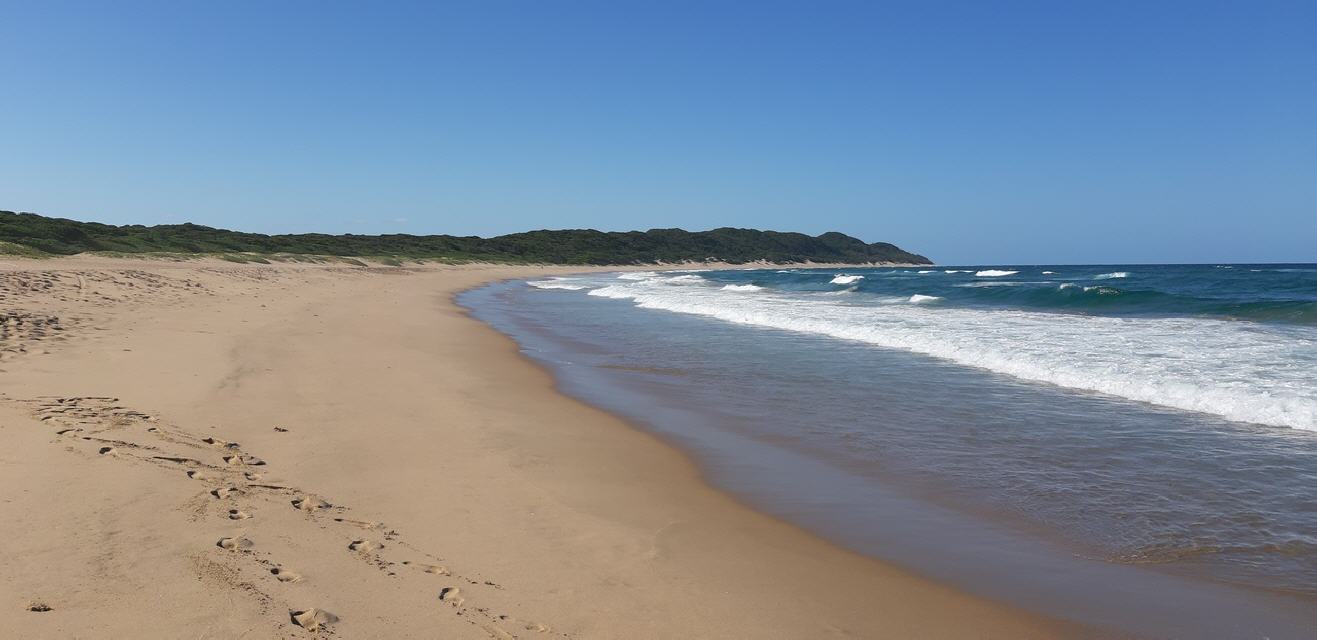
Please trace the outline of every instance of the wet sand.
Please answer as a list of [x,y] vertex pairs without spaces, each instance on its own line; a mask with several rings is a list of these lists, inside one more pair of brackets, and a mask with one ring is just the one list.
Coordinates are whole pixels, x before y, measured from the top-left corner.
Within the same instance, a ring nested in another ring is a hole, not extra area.
[[521,356],[512,341],[468,316],[451,301],[455,293],[486,281],[582,269],[492,266],[377,268],[321,265],[243,265],[207,260],[176,262],[78,257],[0,261],[0,350],[0,480],[6,488],[0,528],[8,553],[0,557],[0,635],[7,637],[305,637],[315,633],[345,637],[796,638],[1042,638],[1076,634],[1072,628],[972,596],[845,550],[749,509],[706,485],[687,456],[616,418],[555,392],[553,377]]

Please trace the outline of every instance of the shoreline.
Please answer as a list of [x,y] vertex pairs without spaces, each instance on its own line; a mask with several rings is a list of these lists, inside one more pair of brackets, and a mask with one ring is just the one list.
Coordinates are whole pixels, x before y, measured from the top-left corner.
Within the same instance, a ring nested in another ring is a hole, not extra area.
[[[1088,433],[1084,419],[1067,421],[1066,414],[1086,415],[1095,407],[1113,408],[1108,400],[1066,396],[1063,391],[992,379],[992,374],[954,368],[919,355],[858,348],[846,340],[821,341],[807,330],[759,329],[754,322],[701,313],[722,303],[733,309],[750,294],[775,301],[788,295],[772,289],[773,274],[722,272],[672,278],[673,274],[578,276],[561,283],[500,283],[470,293],[461,299],[479,318],[514,338],[529,358],[554,373],[564,393],[611,412],[689,454],[700,466],[704,480],[754,509],[795,524],[843,547],[982,596],[1116,635],[1231,637],[1231,633],[1267,633],[1275,637],[1301,637],[1312,621],[1301,593],[1288,593],[1186,567],[1120,561],[1092,540],[1039,526],[1005,509],[984,508],[953,491],[975,486],[961,474],[951,487],[912,481],[922,469],[937,469],[938,457],[968,456],[1026,469],[1010,446],[996,448],[990,439],[955,447],[961,418],[978,406],[947,398],[972,388],[992,397],[1008,397],[1020,413],[979,419],[974,429],[999,433],[1035,428],[1040,419],[1059,418],[1064,432]],[[1151,435],[1179,429],[1188,435],[1216,433],[1213,421],[1129,407],[1122,424],[1147,426]],[[913,452],[922,464],[884,472],[884,447]],[[716,292],[725,283],[755,282],[770,293]],[[834,271],[818,270],[811,281],[826,282]],[[784,299],[785,313],[807,314]],[[780,275],[790,287],[806,276]],[[761,370],[767,375],[745,377],[744,372]]]
[[[499,280],[580,273],[582,268],[467,266],[376,269],[79,258],[0,263],[0,276],[37,272],[114,274],[103,309],[89,307],[85,274],[27,292],[8,291],[5,305],[61,317],[66,343],[43,336],[32,350],[1,360],[0,424],[6,444],[0,479],[26,489],[5,507],[3,533],[17,548],[7,560],[1,631],[26,637],[61,637],[77,631],[136,631],[142,615],[156,616],[162,638],[184,628],[263,635],[302,633],[290,611],[324,610],[338,619],[326,625],[345,635],[492,637],[813,637],[848,634],[859,637],[1052,637],[1077,634],[1074,628],[968,595],[846,550],[752,509],[705,483],[690,456],[632,424],[557,392],[554,376],[521,353],[518,345],[452,301],[459,292]],[[201,442],[203,436],[241,443],[240,456],[265,462],[228,468],[220,459],[233,450]],[[79,432],[53,436],[51,424],[79,413]],[[218,546],[221,537],[251,541],[232,550]],[[277,567],[303,578],[286,582],[270,572]],[[209,494],[210,488],[240,490],[222,499]],[[179,464],[213,478],[197,482]],[[50,612],[26,612],[28,603],[50,606]],[[155,459],[186,456],[196,465]],[[50,403],[49,395],[81,400]]]

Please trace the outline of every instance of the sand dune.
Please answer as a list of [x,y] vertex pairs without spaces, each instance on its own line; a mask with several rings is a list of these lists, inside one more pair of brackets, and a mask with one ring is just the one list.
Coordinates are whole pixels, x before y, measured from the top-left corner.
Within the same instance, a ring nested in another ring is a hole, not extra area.
[[563,271],[537,267],[419,267],[408,269],[74,258],[0,262],[0,481],[9,489],[0,509],[0,531],[8,550],[0,559],[0,637],[485,637],[646,638],[677,637],[1051,637],[1067,629],[846,552],[740,505],[705,486],[685,456],[626,424],[555,393],[550,377],[521,358],[508,340],[469,318],[449,300],[453,292],[492,279]]

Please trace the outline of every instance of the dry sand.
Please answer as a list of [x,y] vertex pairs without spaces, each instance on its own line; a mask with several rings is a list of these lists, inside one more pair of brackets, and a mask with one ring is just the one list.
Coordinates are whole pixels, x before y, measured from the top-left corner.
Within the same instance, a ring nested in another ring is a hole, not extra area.
[[303,638],[315,635],[351,638],[1027,638],[1066,634],[1064,627],[951,589],[840,549],[741,505],[704,484],[686,456],[614,417],[556,393],[552,377],[520,356],[510,340],[469,317],[450,300],[454,292],[494,279],[582,269],[490,266],[385,268],[311,265],[243,265],[207,260],[177,262],[77,257],[0,261],[0,484],[5,488],[0,509],[0,638]]

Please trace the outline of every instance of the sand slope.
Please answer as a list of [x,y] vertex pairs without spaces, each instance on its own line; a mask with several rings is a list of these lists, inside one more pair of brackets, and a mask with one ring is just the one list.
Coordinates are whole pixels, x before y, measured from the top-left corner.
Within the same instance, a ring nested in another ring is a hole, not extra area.
[[404,269],[74,258],[0,263],[0,484],[0,533],[8,552],[0,557],[0,637],[410,637],[579,638],[1050,637],[1062,628],[851,554],[741,506],[705,486],[685,456],[615,418],[554,393],[551,377],[519,356],[514,345],[452,305],[451,293],[485,280],[565,269],[475,266]]

